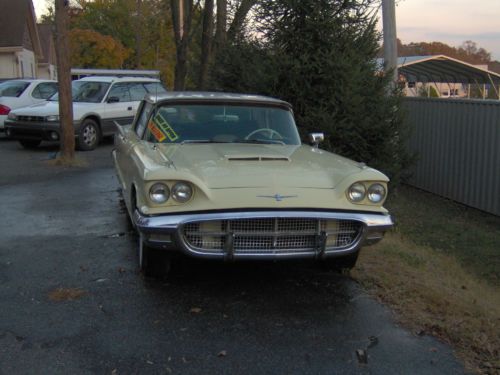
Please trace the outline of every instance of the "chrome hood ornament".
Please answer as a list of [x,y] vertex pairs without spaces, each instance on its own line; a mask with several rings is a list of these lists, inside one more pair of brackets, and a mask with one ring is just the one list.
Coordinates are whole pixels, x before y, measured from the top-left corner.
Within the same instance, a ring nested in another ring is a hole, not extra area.
[[299,196],[295,195],[281,195],[277,193],[274,195],[259,195],[256,197],[263,198],[269,198],[274,199],[279,202],[280,201],[284,200],[282,199],[292,198],[296,198]]

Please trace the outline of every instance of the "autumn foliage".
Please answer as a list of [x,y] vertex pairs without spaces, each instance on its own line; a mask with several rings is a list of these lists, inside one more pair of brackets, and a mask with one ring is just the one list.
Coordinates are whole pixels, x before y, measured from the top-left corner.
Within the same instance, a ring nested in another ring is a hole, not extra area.
[[119,41],[108,35],[103,35],[96,31],[85,29],[72,29],[69,35],[70,39],[71,61],[71,66],[82,68],[115,68],[122,67],[124,62],[132,52],[123,46]]

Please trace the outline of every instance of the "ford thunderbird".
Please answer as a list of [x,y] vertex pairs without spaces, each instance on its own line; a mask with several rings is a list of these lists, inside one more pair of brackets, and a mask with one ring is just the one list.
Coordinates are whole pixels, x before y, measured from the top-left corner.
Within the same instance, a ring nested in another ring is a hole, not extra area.
[[311,134],[309,144],[301,144],[290,103],[263,96],[219,93],[171,92],[157,96],[149,95],[143,100],[132,125],[118,127],[113,158],[126,207],[139,238],[138,250],[140,270],[147,276],[163,277],[168,273],[173,257],[182,254],[194,257],[230,261],[251,260],[275,260],[295,258],[314,259],[330,268],[349,269],[354,266],[361,247],[381,240],[385,232],[393,226],[392,219],[383,205],[387,195],[388,178],[384,174],[365,165],[325,151],[317,147],[323,136],[320,132]]

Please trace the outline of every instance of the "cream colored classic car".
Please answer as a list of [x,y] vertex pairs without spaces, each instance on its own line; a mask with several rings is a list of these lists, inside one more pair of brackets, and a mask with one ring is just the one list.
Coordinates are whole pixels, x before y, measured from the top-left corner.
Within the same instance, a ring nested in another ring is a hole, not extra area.
[[128,213],[139,234],[139,266],[146,276],[164,276],[170,268],[172,255],[181,253],[195,257],[233,261],[255,259],[313,258],[332,268],[352,268],[355,264],[360,248],[380,240],[393,223],[383,204],[387,194],[387,176],[364,165],[317,148],[323,134],[311,134],[311,145],[301,144],[291,107],[287,102],[262,96],[218,93],[171,92],[157,96],[148,96],[143,100],[132,126],[119,127],[113,157]]

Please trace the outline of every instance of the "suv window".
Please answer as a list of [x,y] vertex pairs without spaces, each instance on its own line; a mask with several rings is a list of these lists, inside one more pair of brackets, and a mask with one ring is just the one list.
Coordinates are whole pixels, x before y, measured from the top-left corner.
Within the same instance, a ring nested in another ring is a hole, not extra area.
[[44,83],[41,83],[36,86],[32,93],[32,97],[39,99],[47,99],[57,92],[57,84],[55,83],[48,82]]
[[115,97],[118,98],[119,102],[128,102],[132,101],[129,90],[128,84],[126,83],[116,83],[118,84],[113,85],[108,95],[108,101],[111,97]]
[[140,101],[143,99],[147,92],[145,88],[143,83],[138,82],[136,83],[129,83],[129,88],[132,101]]
[[149,94],[150,93],[154,94],[159,93],[166,93],[167,91],[160,82],[149,82],[144,84],[145,87]]

